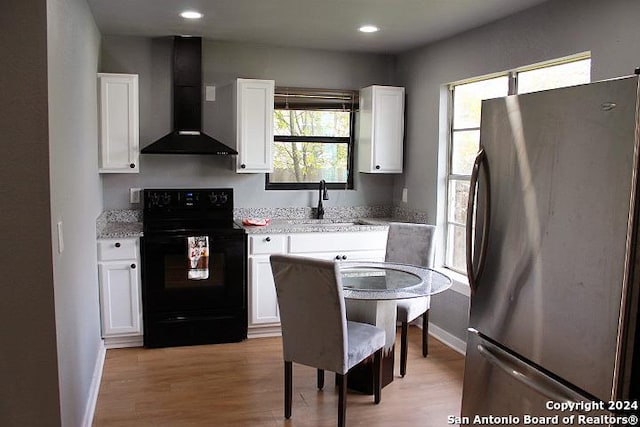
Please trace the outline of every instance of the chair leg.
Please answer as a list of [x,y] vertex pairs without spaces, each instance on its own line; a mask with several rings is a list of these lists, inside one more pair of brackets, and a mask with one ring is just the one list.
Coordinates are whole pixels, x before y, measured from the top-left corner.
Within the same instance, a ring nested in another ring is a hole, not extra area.
[[338,427],[344,427],[346,424],[346,404],[347,384],[347,380],[346,378],[347,374],[342,375],[336,374],[337,379],[339,376],[339,390],[338,413]]
[[422,337],[422,349],[423,357],[427,357],[428,353],[428,336],[429,314],[429,310],[428,310],[423,314]]
[[335,376],[335,385],[336,387],[341,386],[341,383],[343,379],[342,376],[336,373]]
[[291,418],[292,412],[292,389],[293,385],[292,376],[292,362],[288,361],[284,361],[285,387],[285,398],[284,396],[285,404],[285,418],[287,419]]
[[406,374],[407,354],[407,340],[408,326],[407,322],[401,322],[401,349],[400,370],[400,374],[403,378]]
[[322,390],[324,386],[324,380],[325,378],[323,369],[318,369],[317,372],[317,388],[320,390]]
[[382,380],[382,348],[374,353],[374,400],[376,404],[379,404],[381,400]]

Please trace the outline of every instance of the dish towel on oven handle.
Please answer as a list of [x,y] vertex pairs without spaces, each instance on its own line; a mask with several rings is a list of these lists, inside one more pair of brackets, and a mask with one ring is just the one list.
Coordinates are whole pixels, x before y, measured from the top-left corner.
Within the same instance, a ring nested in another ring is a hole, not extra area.
[[187,237],[188,269],[188,280],[204,280],[209,278],[209,243],[208,236],[193,236],[191,237]]

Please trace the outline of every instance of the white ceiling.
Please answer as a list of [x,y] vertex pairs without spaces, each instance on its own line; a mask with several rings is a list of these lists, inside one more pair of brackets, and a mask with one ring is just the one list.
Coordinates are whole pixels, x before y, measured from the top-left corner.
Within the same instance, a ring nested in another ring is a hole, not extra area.
[[[533,6],[547,0],[87,0],[102,34],[156,37],[176,35],[195,35],[211,40],[247,42],[320,49],[388,53],[397,53],[474,28]],[[187,21],[177,15],[183,10],[198,10],[205,16],[198,21]],[[357,28],[364,24],[375,24],[381,29],[378,33],[366,34],[358,32]]]

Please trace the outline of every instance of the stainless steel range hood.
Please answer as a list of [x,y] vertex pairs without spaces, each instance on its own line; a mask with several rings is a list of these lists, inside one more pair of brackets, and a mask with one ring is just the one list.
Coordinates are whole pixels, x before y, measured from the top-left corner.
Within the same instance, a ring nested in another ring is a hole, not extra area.
[[202,39],[198,37],[186,37],[176,36],[174,40],[173,55],[173,105],[174,131],[142,149],[141,154],[195,154],[218,155],[233,155],[238,154],[236,150],[207,135],[202,132]]

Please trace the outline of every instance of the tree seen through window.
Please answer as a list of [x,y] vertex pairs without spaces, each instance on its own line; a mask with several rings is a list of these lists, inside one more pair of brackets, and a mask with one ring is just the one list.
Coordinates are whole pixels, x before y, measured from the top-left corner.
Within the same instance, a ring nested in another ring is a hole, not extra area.
[[328,183],[341,183],[346,186],[348,180],[349,152],[352,113],[349,111],[276,109],[274,113],[274,170],[269,176],[269,183],[316,183],[323,179]]

